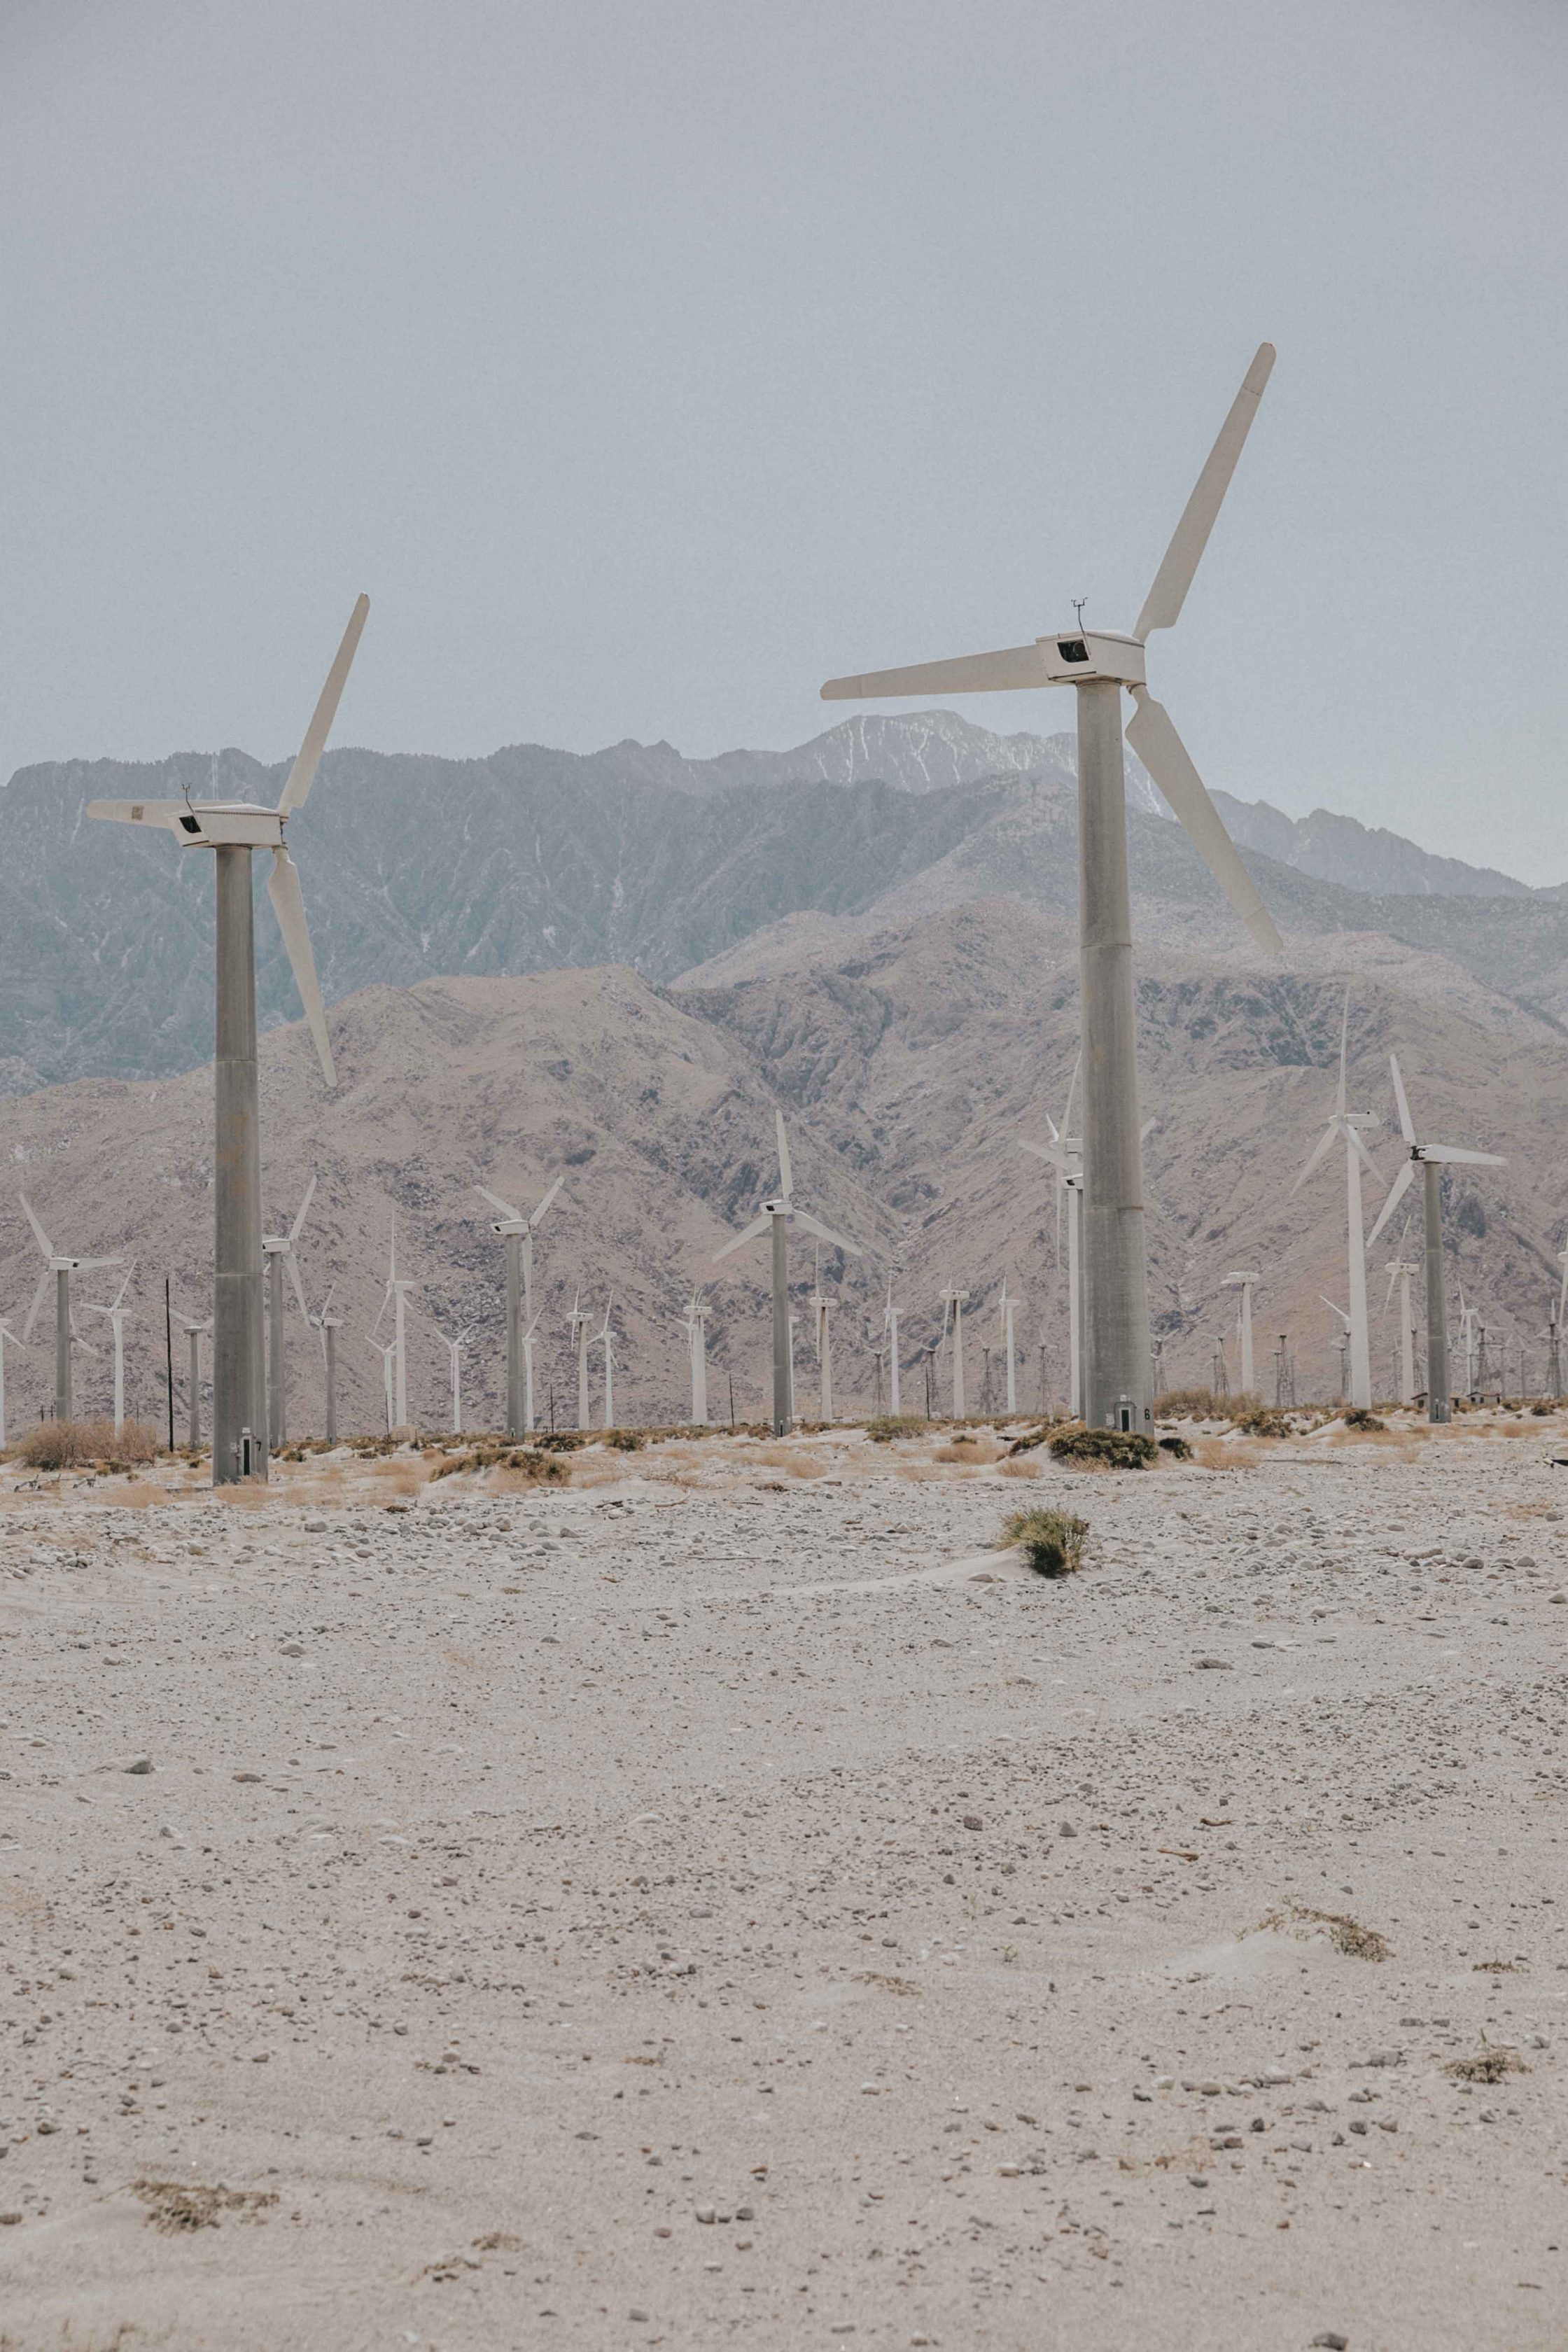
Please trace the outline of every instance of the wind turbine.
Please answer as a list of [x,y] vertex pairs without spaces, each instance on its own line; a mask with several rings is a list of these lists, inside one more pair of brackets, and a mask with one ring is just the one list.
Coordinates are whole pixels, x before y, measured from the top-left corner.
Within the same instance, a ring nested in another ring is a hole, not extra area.
[[124,1424],[124,1325],[131,1310],[123,1303],[134,1269],[132,1261],[111,1304],[107,1306],[84,1301],[83,1311],[104,1315],[110,1319],[112,1332],[114,1413],[113,1423],[116,1438],[121,1433]]
[[686,1310],[685,1324],[688,1337],[691,1391],[691,1423],[697,1426],[706,1426],[709,1419],[707,1402],[705,1313],[701,1288],[696,1288]]
[[951,1325],[952,1340],[952,1417],[959,1421],[966,1417],[966,1403],[963,1339],[963,1309],[969,1294],[950,1284],[941,1296],[944,1310],[943,1338]]
[[1424,1243],[1427,1328],[1427,1388],[1429,1422],[1447,1423],[1450,1419],[1450,1391],[1441,1214],[1441,1168],[1447,1163],[1504,1167],[1507,1160],[1498,1156],[1417,1140],[1396,1055],[1390,1054],[1390,1064],[1401,1131],[1408,1154],[1391,1187],[1366,1245],[1370,1248],[1420,1168],[1423,1175]]
[[[1466,1301],[1462,1283],[1459,1286],[1460,1312],[1460,1343],[1465,1358],[1465,1394],[1469,1397],[1474,1397],[1476,1383],[1475,1342],[1476,1327],[1479,1319],[1479,1308]],[[1428,1395],[1432,1394],[1430,1366],[1428,1371]],[[1443,1335],[1446,1343],[1446,1328]]]
[[407,1427],[407,1396],[405,1336],[405,1295],[420,1286],[410,1278],[397,1276],[395,1267],[395,1219],[394,1214],[391,1230],[389,1265],[385,1292],[373,1328],[372,1338],[390,1303],[394,1309],[393,1399],[395,1408],[395,1419],[389,1426],[399,1428]]
[[459,1355],[472,1327],[467,1327],[453,1339],[440,1334],[449,1357],[450,1388],[452,1405],[452,1432],[459,1435],[463,1429]]
[[381,1344],[373,1338],[367,1342],[373,1353],[380,1358],[383,1369],[386,1430],[389,1438],[395,1426],[394,1416],[395,1389],[394,1360],[396,1350],[396,1339]]
[[202,1321],[182,1316],[180,1321],[188,1344],[188,1424],[187,1444],[191,1452],[199,1451],[201,1444],[201,1426],[200,1338],[214,1329],[213,1318]]
[[613,1306],[613,1293],[607,1298],[604,1322],[599,1331],[593,1338],[593,1344],[602,1345],[604,1351],[605,1429],[615,1428],[613,1386],[613,1336],[610,1326],[610,1318]]
[[259,1117],[251,860],[254,848],[271,847],[274,866],[267,886],[327,1084],[335,1086],[335,1075],[298,874],[286,843],[286,824],[308,796],[367,615],[370,601],[363,594],[357,602],[278,805],[270,810],[240,802],[197,803],[182,800],[89,803],[88,816],[165,828],[184,845],[209,845],[216,858],[216,969],[215,1208],[214,1484],[268,1477],[263,1342]]
[[342,1319],[330,1312],[335,1281],[328,1289],[319,1316],[308,1318],[321,1335],[325,1377],[325,1442],[329,1449],[335,1447],[337,1439],[335,1374],[335,1339]]
[[899,1328],[900,1311],[894,1303],[892,1278],[889,1275],[884,1320],[884,1328],[890,1374],[889,1408],[891,1415],[896,1418],[900,1415],[900,1377],[899,1342]]
[[1389,1281],[1384,1307],[1386,1313],[1397,1284],[1400,1294],[1400,1381],[1399,1402],[1408,1406],[1415,1400],[1415,1381],[1414,1353],[1414,1324],[1411,1307],[1411,1280],[1419,1269],[1405,1257],[1405,1237],[1403,1234],[1395,1255],[1387,1267]]
[[1349,1311],[1347,1325],[1349,1346],[1349,1400],[1353,1406],[1367,1410],[1371,1403],[1370,1345],[1365,1278],[1366,1254],[1388,1211],[1387,1201],[1371,1236],[1363,1235],[1361,1177],[1363,1165],[1376,1180],[1377,1171],[1362,1139],[1363,1130],[1375,1129],[1381,1123],[1370,1114],[1346,1111],[1346,1091],[1349,989],[1347,985],[1342,1019],[1342,1038],[1335,1106],[1323,1132],[1291,1189],[1293,1194],[1308,1180],[1338,1138],[1344,1140],[1346,1158]]
[[1352,1315],[1320,1293],[1322,1302],[1341,1321],[1342,1328],[1335,1344],[1340,1355],[1340,1402],[1354,1404],[1356,1401],[1350,1391],[1350,1359],[1354,1341]]
[[819,1370],[819,1413],[824,1423],[834,1420],[830,1318],[832,1301],[822,1293],[820,1284],[820,1247],[816,1253],[813,1293],[810,1301],[813,1309],[815,1338]]
[[576,1349],[578,1389],[578,1428],[586,1432],[590,1425],[588,1358],[590,1318],[585,1311],[580,1310],[578,1292],[574,1297],[569,1320],[569,1330]]
[[788,1303],[787,1225],[792,1218],[803,1230],[849,1255],[860,1255],[858,1248],[799,1208],[794,1202],[790,1157],[782,1111],[774,1110],[781,1186],[777,1194],[764,1202],[761,1213],[715,1255],[715,1264],[763,1233],[771,1233],[773,1308],[773,1425],[774,1436],[787,1433],[793,1418],[793,1352]]
[[524,1369],[523,1428],[525,1433],[532,1433],[537,1424],[536,1418],[533,1366],[533,1351],[537,1328],[542,1313],[542,1308],[519,1337]]
[[1222,1286],[1238,1288],[1237,1324],[1240,1362],[1240,1384],[1243,1393],[1251,1394],[1254,1390],[1254,1357],[1252,1307],[1252,1292],[1261,1278],[1257,1272],[1237,1271],[1226,1276]]
[[533,1426],[531,1414],[525,1416],[521,1336],[524,1321],[532,1326],[531,1290],[532,1235],[563,1183],[563,1171],[556,1176],[532,1212],[527,1214],[482,1185],[473,1188],[502,1215],[491,1229],[506,1242],[507,1434],[512,1440]]
[[[1081,1049],[1071,1076],[1064,1112],[1064,1132],[1058,1129],[1047,1112],[1043,1113],[1051,1140],[1045,1146],[1019,1138],[1017,1146],[1054,1168],[1056,1179],[1057,1241],[1057,1267],[1061,1266],[1063,1211],[1065,1202],[1068,1242],[1069,1412],[1079,1420],[1085,1417],[1082,1339],[1084,1318],[1082,1223],[1084,1192],[1083,1148],[1081,1139],[1071,1133],[1074,1102],[1082,1064]],[[1154,1380],[1151,1349],[1151,1379]]]
[[999,1302],[1001,1323],[1001,1342],[1005,1351],[1005,1410],[1008,1416],[1013,1416],[1016,1411],[1014,1321],[1015,1308],[1022,1301],[1008,1293],[1005,1275]]
[[294,1250],[316,1189],[317,1176],[312,1173],[298,1213],[286,1236],[262,1236],[262,1247],[267,1263],[268,1296],[268,1444],[273,1450],[286,1442],[287,1428],[285,1311],[282,1274],[286,1264],[302,1317],[309,1325],[310,1317]]
[[19,1199],[46,1264],[21,1334],[24,1345],[28,1342],[53,1276],[56,1293],[56,1419],[68,1422],[73,1418],[72,1345],[88,1346],[76,1331],[70,1301],[70,1284],[72,1272],[124,1264],[121,1257],[80,1258],[58,1253],[54,1248],[25,1194]]
[[17,1337],[4,1321],[0,1318],[0,1452],[4,1451],[6,1442],[5,1381],[5,1349],[7,1344],[22,1345]]
[[1282,952],[1278,932],[1165,709],[1146,692],[1144,646],[1148,635],[1177,621],[1275,361],[1267,342],[1257,352],[1177,526],[1131,635],[1072,628],[1003,651],[832,680],[820,690],[825,699],[913,696],[1070,685],[1077,688],[1081,994],[1085,1062],[1086,1286],[1085,1418],[1093,1423],[1144,1430],[1152,1424],[1152,1362],[1139,1126],[1121,698],[1125,687],[1136,705],[1126,735],[1242,919],[1267,950]]

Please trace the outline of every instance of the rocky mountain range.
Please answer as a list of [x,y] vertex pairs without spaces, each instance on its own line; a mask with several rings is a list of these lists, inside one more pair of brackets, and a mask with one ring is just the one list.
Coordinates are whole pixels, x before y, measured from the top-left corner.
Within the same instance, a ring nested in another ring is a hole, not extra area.
[[[330,751],[310,803],[290,824],[328,1003],[376,985],[622,963],[659,985],[727,953],[785,917],[816,917],[874,929],[985,896],[1063,914],[1076,903],[1076,821],[1071,736],[996,735],[945,712],[852,719],[796,750],[688,761],[668,745],[623,744],[585,757],[524,744],[474,761]],[[284,772],[231,751],[144,764],[85,761],[22,770],[0,795],[0,1095],[88,1076],[168,1076],[210,1053],[212,883],[205,857],[82,816],[89,798],[178,794],[275,799]],[[1552,1020],[1568,1017],[1568,901],[1321,812],[1300,822],[1222,794],[1223,809],[1283,930],[1296,937],[1375,933],[1449,961]],[[1128,776],[1132,864],[1141,936],[1234,957],[1237,930],[1207,873],[1134,762]],[[299,1004],[268,910],[258,919],[258,994],[264,1025],[293,1019]]]
[[[492,1424],[499,1407],[502,1258],[475,1183],[532,1202],[558,1169],[567,1179],[538,1239],[541,1407],[575,1412],[567,1313],[578,1294],[597,1319],[614,1295],[618,1419],[664,1421],[685,1412],[684,1300],[708,1285],[714,1408],[748,1419],[763,1410],[768,1346],[764,1252],[711,1260],[773,1182],[773,1108],[789,1118],[798,1198],[865,1254],[824,1253],[842,1402],[868,1406],[887,1282],[903,1307],[906,1402],[924,1402],[924,1342],[939,1334],[942,1287],[967,1286],[970,1394],[978,1400],[1002,1274],[1018,1293],[1023,1402],[1063,1394],[1066,1318],[1051,1179],[1016,1143],[1060,1115],[1078,1043],[1077,928],[1071,917],[989,897],[879,920],[805,913],[763,927],[668,988],[623,965],[374,986],[331,1014],[341,1086],[326,1095],[302,1024],[277,1027],[263,1042],[264,1176],[268,1231],[320,1178],[300,1257],[312,1304],[335,1282],[346,1426],[377,1425],[380,1368],[367,1343],[383,1292],[394,1216],[400,1269],[416,1277],[410,1378],[420,1420],[445,1425],[446,1334],[468,1328],[470,1418]],[[1337,1152],[1298,1194],[1289,1187],[1330,1112],[1347,975],[1352,1101],[1384,1119],[1372,1150],[1385,1182],[1400,1163],[1385,1057],[1397,1046],[1420,1118],[1444,1139],[1508,1151],[1506,1170],[1453,1171],[1447,1204],[1452,1279],[1486,1314],[1491,1343],[1539,1381],[1568,1219],[1568,1174],[1558,1139],[1565,1047],[1555,1025],[1442,958],[1372,932],[1297,936],[1283,969],[1158,938],[1140,954],[1139,1012],[1145,1108],[1158,1121],[1147,1147],[1152,1298],[1167,1381],[1205,1381],[1235,1311],[1222,1278],[1238,1265],[1259,1269],[1258,1354],[1265,1386],[1276,1333],[1284,1330],[1302,1397],[1335,1392],[1335,1318],[1321,1298],[1344,1300],[1344,1186]],[[171,1275],[176,1310],[211,1309],[211,1072],[195,1068],[171,1080],[84,1080],[0,1101],[0,1153],[61,1247],[134,1257],[132,1398],[160,1403],[163,1276]],[[0,1309],[16,1327],[40,1264],[14,1198],[0,1200]],[[52,1372],[47,1331],[6,1363],[14,1427],[43,1407]],[[319,1427],[322,1400],[316,1342],[291,1318],[297,1428]],[[1397,1316],[1384,1312],[1392,1231],[1373,1266],[1376,1387],[1390,1388]],[[801,1397],[812,1394],[809,1251],[795,1247]],[[107,1355],[80,1366],[83,1401],[107,1396]],[[939,1405],[952,1377],[945,1352],[931,1368]]]

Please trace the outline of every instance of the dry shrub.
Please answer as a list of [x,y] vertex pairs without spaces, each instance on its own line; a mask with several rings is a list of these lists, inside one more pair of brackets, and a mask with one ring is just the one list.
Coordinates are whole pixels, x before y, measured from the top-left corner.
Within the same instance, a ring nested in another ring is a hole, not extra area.
[[1141,1433],[1096,1428],[1075,1423],[1058,1431],[1049,1439],[1049,1450],[1054,1459],[1079,1466],[1142,1470],[1158,1461],[1159,1454],[1155,1440]]
[[999,1546],[1016,1546],[1022,1549],[1032,1570],[1044,1577],[1056,1578],[1078,1571],[1082,1566],[1084,1547],[1089,1531],[1087,1521],[1070,1515],[1037,1507],[1016,1512],[1005,1522],[998,1539]]
[[999,1465],[999,1475],[1016,1479],[1037,1479],[1042,1475],[1041,1466],[1037,1463],[1022,1459],[1007,1459]]
[[866,1435],[874,1443],[886,1444],[902,1438],[918,1436],[926,1433],[931,1425],[928,1420],[918,1415],[878,1416],[868,1421],[865,1425]]
[[1218,1393],[1208,1388],[1188,1387],[1167,1391],[1155,1398],[1153,1410],[1157,1419],[1230,1419],[1238,1406],[1244,1407],[1257,1401],[1245,1396],[1237,1398]]
[[56,1470],[89,1465],[118,1469],[154,1460],[161,1450],[156,1433],[149,1426],[127,1420],[117,1434],[111,1419],[44,1421],[7,1454],[29,1467]]
[[1284,1929],[1294,1926],[1326,1928],[1332,1948],[1347,1956],[1379,1963],[1389,1958],[1391,1947],[1381,1934],[1366,1927],[1347,1915],[1338,1915],[1293,1904],[1266,1916],[1259,1925],[1263,1929]]
[[1529,2068],[1514,2050],[1489,2045],[1476,2055],[1447,2062],[1443,2070],[1455,2080],[1483,2084],[1496,2084],[1510,2074],[1528,2072]]
[[278,2204],[277,2192],[235,2190],[223,2186],[142,2179],[132,2183],[134,2193],[149,2207],[148,2220],[153,2226],[164,2233],[181,2233],[217,2225],[220,2212],[226,2210],[248,2214]]
[[567,1465],[552,1454],[527,1447],[513,1447],[503,1444],[476,1446],[462,1454],[445,1457],[430,1473],[431,1482],[454,1475],[494,1470],[523,1474],[527,1484],[565,1484],[572,1476]]
[[1193,1457],[1200,1466],[1212,1470],[1231,1470],[1256,1466],[1265,1457],[1260,1444],[1249,1440],[1226,1440],[1210,1437],[1193,1441]]
[[1280,1439],[1289,1436],[1292,1433],[1290,1422],[1285,1412],[1255,1404],[1235,1416],[1234,1426],[1244,1434],[1259,1438]]

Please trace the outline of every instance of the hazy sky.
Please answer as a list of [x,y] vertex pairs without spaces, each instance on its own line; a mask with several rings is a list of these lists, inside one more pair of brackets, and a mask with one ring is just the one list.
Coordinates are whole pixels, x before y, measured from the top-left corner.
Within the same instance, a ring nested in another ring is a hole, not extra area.
[[[1568,10],[1557,0],[7,0],[0,16],[0,429],[5,436],[0,774],[25,761],[238,744],[269,760],[292,751],[357,590],[374,607],[336,740],[464,754],[525,739],[587,749],[633,734],[696,751],[798,742],[844,715],[816,698],[828,673],[1018,642],[1060,625],[1081,594],[1090,619],[1127,627],[1255,344],[1274,340],[1280,360],[1181,628],[1154,642],[1152,674],[1210,783],[1302,814],[1321,803],[1541,882],[1568,877]],[[1008,729],[1070,726],[1068,696],[968,698],[967,715]]]

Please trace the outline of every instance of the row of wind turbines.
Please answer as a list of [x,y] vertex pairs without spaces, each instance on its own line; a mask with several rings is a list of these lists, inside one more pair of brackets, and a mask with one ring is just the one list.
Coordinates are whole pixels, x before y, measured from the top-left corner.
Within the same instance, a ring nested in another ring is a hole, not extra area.
[[[1071,1283],[1075,1402],[1087,1422],[1129,1430],[1151,1427],[1154,1397],[1136,1061],[1122,740],[1122,692],[1133,704],[1125,734],[1241,919],[1267,953],[1282,953],[1280,938],[1165,708],[1148,691],[1147,640],[1177,622],[1256,415],[1277,355],[1260,344],[1183,511],[1131,634],[1084,627],[1080,601],[1072,625],[1004,650],[831,679],[820,690],[827,701],[1073,687],[1077,703],[1083,1113],[1077,1169],[1063,1180],[1074,1199],[1078,1277]],[[336,1085],[331,1047],[287,827],[310,790],[370,607],[359,597],[277,807],[184,799],[89,803],[89,816],[167,831],[180,846],[210,848],[216,859],[215,1252],[213,1300],[214,1483],[267,1478],[271,1423],[263,1341],[265,1265],[271,1255],[275,1294],[283,1277],[262,1234],[251,860],[258,848],[273,856],[268,887],[327,1087]],[[785,1232],[790,1222],[854,1255],[855,1249],[795,1206],[781,1130],[781,1189],[730,1248],[768,1234],[773,1252],[773,1421],[786,1426],[790,1391]],[[528,1375],[522,1273],[531,1223],[498,1200],[509,1249],[508,1422],[525,1420]],[[1419,1144],[1402,1113],[1412,1164],[1426,1167],[1428,1307],[1435,1400],[1446,1393],[1446,1334],[1433,1172],[1445,1158],[1474,1157]],[[1350,1314],[1364,1334],[1364,1266],[1352,1248]],[[1331,1134],[1343,1135],[1352,1161],[1361,1146],[1342,1090]],[[1364,1336],[1352,1346],[1357,1392],[1368,1386]]]

